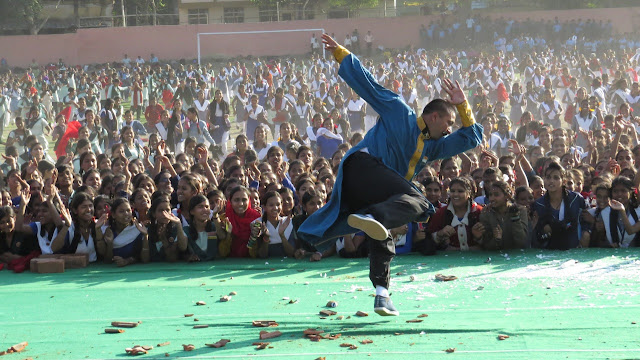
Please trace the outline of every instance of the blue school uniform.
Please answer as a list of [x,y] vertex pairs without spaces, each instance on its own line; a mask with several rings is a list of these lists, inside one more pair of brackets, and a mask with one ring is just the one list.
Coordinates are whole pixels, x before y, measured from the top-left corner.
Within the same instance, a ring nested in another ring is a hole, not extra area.
[[[587,208],[587,204],[582,196],[576,192],[568,191],[563,195],[563,200],[561,204],[562,214],[550,205],[549,195],[546,194],[540,198],[533,204],[533,208],[537,213],[539,218],[535,230],[536,237],[535,241],[531,246],[535,248],[542,248],[558,250],[566,250],[578,247],[580,242],[581,226],[581,221],[580,221],[582,210]],[[549,238],[543,238],[545,225],[549,225],[553,232]]]
[[320,150],[320,156],[321,156],[327,159],[331,159],[332,155],[338,150],[339,145],[344,142],[341,140],[330,138],[323,136],[319,136],[316,141],[317,141],[317,145]]
[[[142,242],[144,235],[137,230],[134,225],[130,225],[120,233],[113,231],[114,241],[113,256],[118,256],[123,258],[127,258],[131,257],[138,258],[142,247]],[[122,242],[123,246],[118,246],[118,242]],[[103,231],[107,228],[103,225]],[[118,236],[122,235],[122,237]]]
[[[330,200],[327,204],[312,215],[302,224],[298,232],[302,239],[313,245],[319,250],[327,249],[331,244],[331,239],[359,231],[347,225],[348,212],[342,201],[343,165],[348,157],[359,151],[364,151],[381,160],[385,165],[409,181],[426,165],[426,161],[447,158],[475,147],[482,143],[483,127],[476,123],[468,101],[456,106],[461,116],[463,127],[449,135],[438,139],[431,139],[422,132],[426,126],[422,117],[418,117],[414,111],[403,101],[401,96],[379,85],[370,72],[363,67],[357,57],[351,54],[338,58],[347,51],[338,49],[336,53],[340,65],[339,74],[351,88],[367,102],[380,116],[375,126],[369,130],[362,141],[347,152],[340,164]],[[423,215],[425,221],[436,209],[432,208]]]

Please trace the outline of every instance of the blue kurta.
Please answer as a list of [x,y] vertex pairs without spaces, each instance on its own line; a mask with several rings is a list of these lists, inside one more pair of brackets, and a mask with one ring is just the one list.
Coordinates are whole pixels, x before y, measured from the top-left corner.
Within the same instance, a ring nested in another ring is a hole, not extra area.
[[[483,130],[482,125],[476,124],[466,102],[458,106],[459,112],[462,108],[468,121],[466,126],[449,135],[436,140],[426,138],[418,124],[418,119],[415,112],[403,101],[401,96],[385,88],[376,82],[370,72],[363,67],[356,56],[349,54],[341,62],[339,74],[352,89],[372,107],[381,116],[375,126],[368,131],[363,140],[346,153],[339,167],[331,197],[328,203],[312,215],[303,223],[298,231],[300,237],[321,251],[331,245],[331,239],[360,231],[347,225],[348,210],[346,204],[342,203],[343,164],[348,157],[355,152],[365,149],[371,155],[381,159],[384,164],[409,181],[426,165],[423,159],[433,160],[450,157],[482,144]],[[424,215],[423,221],[436,210],[432,209],[430,213]]]

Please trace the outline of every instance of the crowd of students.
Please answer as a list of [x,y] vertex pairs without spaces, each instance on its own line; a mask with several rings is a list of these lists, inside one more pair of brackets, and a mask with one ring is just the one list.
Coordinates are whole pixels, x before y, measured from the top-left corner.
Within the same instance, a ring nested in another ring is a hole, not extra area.
[[[336,170],[345,151],[359,142],[378,116],[337,74],[337,62],[314,54],[303,58],[227,62],[216,65],[172,64],[128,60],[103,66],[69,67],[62,62],[52,67],[31,67],[26,73],[9,71],[0,74],[0,135],[9,124],[16,123],[6,138],[0,216],[0,263],[14,270],[24,270],[27,260],[40,254],[87,253],[91,262],[102,261],[122,266],[149,261],[207,261],[229,257],[292,257],[317,261],[329,256],[367,257],[369,240],[363,232],[336,238],[333,248],[319,253],[299,239],[296,231],[308,216],[323,206],[331,195]],[[459,156],[429,163],[412,182],[438,210],[427,223],[409,223],[390,231],[398,254],[416,251],[429,256],[441,251],[500,250],[532,248],[559,249],[638,246],[640,205],[638,199],[640,152],[638,137],[640,122],[633,112],[640,102],[638,76],[640,53],[626,47],[599,47],[587,50],[557,40],[534,44],[525,56],[501,50],[470,56],[471,51],[407,50],[387,58],[364,59],[373,80],[396,92],[418,113],[429,100],[446,95],[441,86],[445,77],[461,83],[484,130],[484,144]],[[52,143],[56,160],[48,152]]]

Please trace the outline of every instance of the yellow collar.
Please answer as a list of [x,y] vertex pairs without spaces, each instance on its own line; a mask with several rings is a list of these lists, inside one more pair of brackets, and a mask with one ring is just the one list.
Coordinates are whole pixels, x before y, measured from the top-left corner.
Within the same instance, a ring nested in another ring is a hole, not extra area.
[[417,125],[421,131],[425,136],[426,139],[430,139],[430,133],[428,128],[421,114],[420,116],[417,116]]

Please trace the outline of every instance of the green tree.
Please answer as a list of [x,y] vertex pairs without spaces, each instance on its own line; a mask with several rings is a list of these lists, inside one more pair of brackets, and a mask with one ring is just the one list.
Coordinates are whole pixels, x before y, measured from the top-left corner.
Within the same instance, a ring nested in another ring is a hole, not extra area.
[[331,7],[335,7],[353,9],[370,8],[374,8],[378,6],[380,0],[329,0],[329,4]]
[[[147,23],[151,25],[158,25],[158,14],[165,14],[173,12],[170,5],[171,0],[114,0],[113,16],[130,16],[135,15],[135,25],[139,25]],[[145,19],[145,16],[139,16],[139,14],[150,14],[149,18]],[[128,24],[133,20],[129,17],[126,22]]]
[[351,9],[372,8],[378,6],[380,0],[302,0],[251,0],[251,2],[261,7],[271,8],[275,9],[277,5],[281,9],[288,8],[297,10],[297,19],[304,19],[307,10],[314,7],[335,8]]
[[[31,35],[37,35],[50,18],[51,12],[45,16],[43,13],[43,0],[5,0],[6,8],[5,16],[9,19],[21,21],[25,23]],[[58,8],[62,1],[63,0],[58,0],[55,6],[54,11]]]
[[612,6],[612,2],[609,0],[565,0],[561,1],[553,0],[538,0],[539,4],[546,9],[552,10],[561,9],[591,8],[609,7]]

